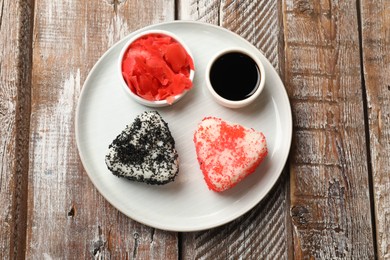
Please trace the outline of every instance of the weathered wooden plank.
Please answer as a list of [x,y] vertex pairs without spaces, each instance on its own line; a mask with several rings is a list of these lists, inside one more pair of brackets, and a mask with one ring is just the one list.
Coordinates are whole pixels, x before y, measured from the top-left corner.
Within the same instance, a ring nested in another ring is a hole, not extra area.
[[286,49],[285,66],[285,74],[286,84],[292,105],[295,131],[290,159],[291,211],[293,230],[295,259],[371,259],[375,257],[371,219],[365,128],[359,48],[359,36],[356,3],[352,1],[335,1],[285,0],[284,5],[284,32]]
[[30,104],[31,64],[32,9],[31,1],[12,1],[2,0],[0,4],[0,108],[0,226],[0,259],[18,259],[24,257],[25,239],[27,192],[28,150]]
[[379,259],[390,259],[390,178],[389,174],[390,170],[390,78],[389,72],[390,70],[390,1],[360,1],[362,36],[363,58],[363,64],[366,89],[370,138],[371,161],[373,178],[373,188],[375,207],[375,213],[376,233],[378,256]]
[[236,220],[226,225],[205,231],[182,234],[182,255],[183,259],[279,259],[287,259],[288,253],[286,218],[285,210],[286,206],[285,198],[286,194],[285,185],[286,180],[284,177],[275,187],[266,198],[262,202],[249,212]]
[[281,19],[278,18],[278,1],[263,1],[259,0],[253,1],[238,1],[234,0],[226,1],[204,1],[180,0],[178,4],[179,19],[190,20],[195,20],[205,22],[222,26],[238,34],[249,41],[263,52],[273,65],[279,72],[280,46],[280,26]]
[[75,109],[83,82],[95,62],[111,45],[131,31],[146,25],[174,18],[174,1],[157,2],[153,1],[53,1],[35,1],[32,85],[32,107],[30,141],[30,159],[28,204],[27,259],[88,259],[93,257],[99,259],[111,258],[116,259],[171,259],[177,258],[178,252],[177,234],[158,230],[136,223],[116,210],[98,193],[83,170],[75,144],[74,125]]
[[[287,194],[286,189],[289,179],[284,175],[267,197],[251,211],[233,222],[217,228],[206,231],[182,234],[182,259],[266,259],[286,259],[290,255],[288,236],[288,222],[286,198]],[[280,67],[280,50],[283,46],[280,40],[280,22],[278,1],[257,0],[255,1],[179,1],[179,19],[192,19],[220,25],[241,35],[265,53],[268,58],[278,71]]]

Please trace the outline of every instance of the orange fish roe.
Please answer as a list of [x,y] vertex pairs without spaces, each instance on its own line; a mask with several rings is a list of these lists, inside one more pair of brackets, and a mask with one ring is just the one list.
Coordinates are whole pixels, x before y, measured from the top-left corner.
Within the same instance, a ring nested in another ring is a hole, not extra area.
[[258,132],[253,129],[247,128],[237,124],[233,124],[214,117],[205,117],[199,125],[194,135],[194,141],[198,160],[206,182],[210,189],[219,192],[226,190],[234,186],[248,175],[254,172],[266,156],[268,152],[265,137],[261,132]]

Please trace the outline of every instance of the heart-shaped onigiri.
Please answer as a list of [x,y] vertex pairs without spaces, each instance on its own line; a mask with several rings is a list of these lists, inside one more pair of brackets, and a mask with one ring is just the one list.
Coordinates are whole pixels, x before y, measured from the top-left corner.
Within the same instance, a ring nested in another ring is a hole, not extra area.
[[194,141],[196,148],[197,157],[206,182],[210,189],[219,192],[226,190],[234,186],[248,175],[253,173],[266,156],[268,152],[265,137],[263,133],[255,131],[254,129],[246,128],[240,125],[230,123],[214,117],[206,117],[200,123],[194,135]]
[[109,146],[109,150],[106,156],[105,161],[108,168],[114,175],[136,181],[143,182],[150,184],[165,184],[174,180],[179,171],[178,160],[178,155],[175,149],[175,143],[167,124],[157,111],[146,111],[135,118],[134,122],[126,127],[115,139]]

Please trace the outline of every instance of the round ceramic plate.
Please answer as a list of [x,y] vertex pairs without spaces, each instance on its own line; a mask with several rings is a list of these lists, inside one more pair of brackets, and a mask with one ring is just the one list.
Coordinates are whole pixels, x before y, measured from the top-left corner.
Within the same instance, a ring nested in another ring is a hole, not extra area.
[[[189,47],[193,53],[195,65],[195,75],[193,89],[178,102],[171,106],[156,109],[168,124],[175,141],[180,161],[180,171],[174,182],[161,186],[155,186],[130,181],[112,175],[105,165],[105,157],[109,145],[122,130],[144,111],[153,109],[139,104],[129,98],[120,86],[118,74],[115,70],[119,53],[126,40],[139,31],[129,35],[109,49],[94,66],[85,82],[80,96],[76,114],[76,138],[81,159],[87,173],[99,192],[116,208],[134,220],[156,228],[174,231],[193,231],[211,228],[227,223],[247,212],[263,199],[277,181],[288,157],[292,134],[292,121],[290,105],[284,86],[276,71],[262,53],[241,37],[223,28],[198,22],[177,21],[150,26],[139,30],[158,29],[170,31],[178,35]],[[209,190],[204,180],[197,161],[193,137],[197,125],[205,116],[213,116],[263,132],[267,139],[269,154],[256,171],[230,190],[220,193]],[[258,99],[248,107],[237,109],[229,109],[216,104],[206,89],[204,77],[206,64],[214,54],[225,48],[235,46],[255,52],[264,64],[266,75],[266,82],[264,90]]]

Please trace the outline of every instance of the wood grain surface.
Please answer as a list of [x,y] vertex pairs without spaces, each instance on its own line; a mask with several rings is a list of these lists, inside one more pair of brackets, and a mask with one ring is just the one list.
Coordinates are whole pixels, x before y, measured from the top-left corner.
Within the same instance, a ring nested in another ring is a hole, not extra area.
[[84,171],[78,156],[74,133],[74,119],[76,106],[82,85],[89,71],[101,55],[113,44],[135,29],[154,23],[174,19],[174,2],[170,1],[154,3],[147,1],[140,3],[129,1],[48,1],[35,1],[33,54],[31,123],[30,148],[30,167],[29,174],[27,247],[26,258],[31,259],[103,259],[107,258],[126,259],[176,259],[178,254],[177,234],[157,230],[137,223],[120,213],[107,202],[94,187]]
[[361,12],[362,46],[364,75],[367,98],[367,111],[369,122],[369,136],[372,166],[375,215],[377,246],[379,259],[390,259],[390,183],[390,177],[389,173],[390,165],[390,71],[390,1],[362,1],[360,6]]
[[31,35],[32,25],[30,17],[33,11],[30,1],[12,1],[2,0],[0,4],[0,83],[0,202],[0,259],[15,258],[20,258],[24,257],[26,228],[25,226],[27,198],[28,144],[30,108],[31,54]]
[[[390,259],[390,102],[390,2],[385,0],[372,1],[310,0],[198,0],[128,1],[124,0],[62,1],[0,0],[0,208],[0,259],[277,259]],[[94,187],[84,170],[77,152],[74,130],[75,111],[82,85],[91,68],[107,49],[129,33],[144,26],[174,19],[197,20],[222,26],[242,36],[261,50],[280,74],[288,92],[293,113],[293,141],[289,161],[279,181],[263,201],[246,214],[226,225],[201,232],[179,233],[162,231],[135,222],[111,206]]]
[[368,162],[366,147],[364,112],[359,47],[359,36],[356,3],[349,1],[314,1],[304,0],[298,1],[286,0],[284,4],[284,23],[286,51],[285,74],[286,84],[293,110],[295,132],[290,160],[291,188],[291,214],[293,226],[294,247],[295,259],[374,259],[373,234],[371,220],[369,189]]
[[[206,231],[182,234],[182,253],[183,259],[266,259],[287,259],[292,253],[289,249],[290,242],[289,237],[289,228],[286,207],[288,178],[284,175],[265,199],[252,210],[240,218],[224,226]],[[279,64],[281,45],[280,29],[279,8],[278,1],[259,0],[253,1],[243,1],[179,1],[179,19],[192,19],[215,24],[231,30],[249,41],[264,52],[266,56],[279,72]]]

